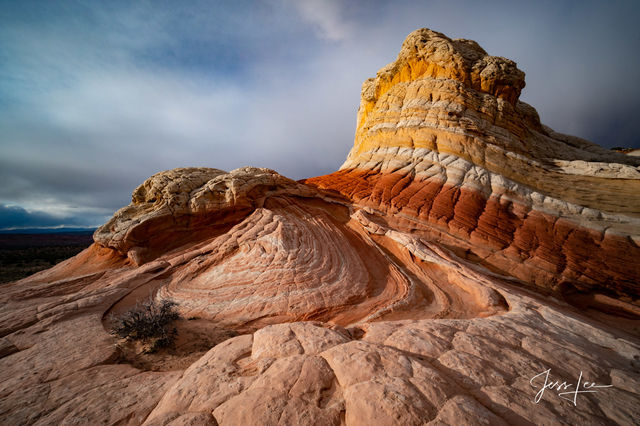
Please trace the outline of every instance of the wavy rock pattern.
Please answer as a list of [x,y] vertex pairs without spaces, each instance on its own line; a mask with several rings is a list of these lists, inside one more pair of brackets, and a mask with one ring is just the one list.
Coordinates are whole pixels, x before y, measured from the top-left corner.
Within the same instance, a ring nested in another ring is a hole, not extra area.
[[117,212],[112,219],[95,232],[94,239],[100,246],[112,248],[128,256],[130,260],[139,265],[155,258],[161,253],[189,242],[194,242],[193,232],[199,232],[203,237],[220,234],[263,203],[266,197],[282,193],[301,195],[315,194],[313,190],[297,183],[271,170],[251,167],[245,167],[227,173],[218,169],[200,168],[181,168],[159,173],[148,179],[133,192],[131,204]]
[[[144,424],[148,425],[287,424],[473,425],[488,424],[635,424],[639,418],[640,330],[638,305],[640,192],[639,159],[608,152],[584,140],[558,134],[541,125],[534,109],[518,100],[525,76],[512,61],[487,55],[474,41],[455,40],[424,28],[409,35],[397,60],[364,84],[355,145],[341,171],[297,183],[268,169],[244,168],[228,172],[202,168],[175,169],[154,175],[133,192],[132,202],[94,233],[95,244],[76,257],[19,282],[3,285],[0,294],[0,419],[2,424]],[[179,323],[179,347],[153,355],[132,357],[108,335],[109,315],[120,313],[147,296],[176,301],[184,318]],[[535,402],[547,369],[551,379],[575,383],[578,378],[607,387],[578,395],[574,404],[549,389]]]

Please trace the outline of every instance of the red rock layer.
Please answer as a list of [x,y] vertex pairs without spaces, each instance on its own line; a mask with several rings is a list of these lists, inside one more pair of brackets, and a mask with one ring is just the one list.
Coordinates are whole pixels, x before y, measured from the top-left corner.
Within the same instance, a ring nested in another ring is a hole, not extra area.
[[226,233],[202,243],[198,249],[189,245],[164,257],[172,266],[168,272],[168,279],[158,291],[158,297],[179,301],[184,315],[212,319],[227,326],[253,329],[263,325],[286,321],[319,320],[345,325],[364,320],[393,318],[468,317],[485,316],[504,311],[506,306],[499,295],[484,290],[463,275],[434,264],[422,264],[409,256],[398,243],[382,235],[371,238],[360,222],[351,218],[347,207],[318,199],[276,195],[265,200],[264,207],[258,209]]
[[636,261],[640,256],[640,249],[629,237],[599,232],[515,202],[502,202],[496,197],[487,198],[473,189],[448,185],[437,180],[417,179],[406,173],[379,173],[367,170],[341,170],[332,174],[309,179],[304,182],[324,190],[336,191],[361,206],[372,207],[388,215],[387,221],[398,222],[405,218],[404,230],[416,232],[416,227],[422,227],[422,234],[445,233],[440,236],[451,246],[469,249],[468,255],[478,256],[485,265],[540,288],[563,292],[574,289],[612,293],[636,302],[640,296],[640,270]]

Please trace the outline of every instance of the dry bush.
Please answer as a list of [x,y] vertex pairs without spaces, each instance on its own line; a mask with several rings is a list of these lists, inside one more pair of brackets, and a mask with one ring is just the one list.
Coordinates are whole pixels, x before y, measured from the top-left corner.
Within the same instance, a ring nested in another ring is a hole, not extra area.
[[129,310],[120,315],[115,315],[111,317],[112,327],[110,333],[118,338],[143,342],[150,347],[149,352],[153,352],[160,348],[172,346],[177,333],[176,328],[170,325],[175,321],[181,317],[176,309],[177,304],[171,300],[156,301],[151,298],[146,301],[137,304]]

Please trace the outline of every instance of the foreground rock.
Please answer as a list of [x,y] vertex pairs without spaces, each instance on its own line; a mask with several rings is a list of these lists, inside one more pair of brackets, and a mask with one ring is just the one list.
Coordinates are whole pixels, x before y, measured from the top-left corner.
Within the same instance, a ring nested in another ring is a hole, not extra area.
[[[51,269],[2,287],[0,311],[0,419],[7,424],[433,424],[634,424],[639,417],[640,337],[638,301],[639,161],[542,127],[534,109],[518,101],[525,77],[512,61],[487,55],[474,41],[454,40],[426,29],[408,36],[397,60],[365,83],[354,149],[340,171],[300,183],[267,169],[243,168],[228,172],[202,168],[175,169],[152,176],[133,192],[132,202],[96,232],[91,248]],[[131,353],[108,334],[109,318],[149,296],[177,301],[183,318],[178,325],[181,340],[176,347],[151,355]],[[590,383],[597,392],[562,395],[543,387],[547,373],[549,381]]]

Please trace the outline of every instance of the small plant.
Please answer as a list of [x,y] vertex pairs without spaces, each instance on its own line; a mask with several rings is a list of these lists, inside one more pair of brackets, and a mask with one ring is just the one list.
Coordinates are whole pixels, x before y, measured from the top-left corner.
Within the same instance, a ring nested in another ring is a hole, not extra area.
[[165,300],[158,302],[151,298],[144,302],[139,303],[121,315],[111,317],[112,325],[110,333],[118,338],[142,342],[150,348],[146,352],[154,352],[161,348],[173,345],[177,332],[176,328],[171,326],[172,322],[180,318],[179,314],[175,308],[178,304],[169,300]]

